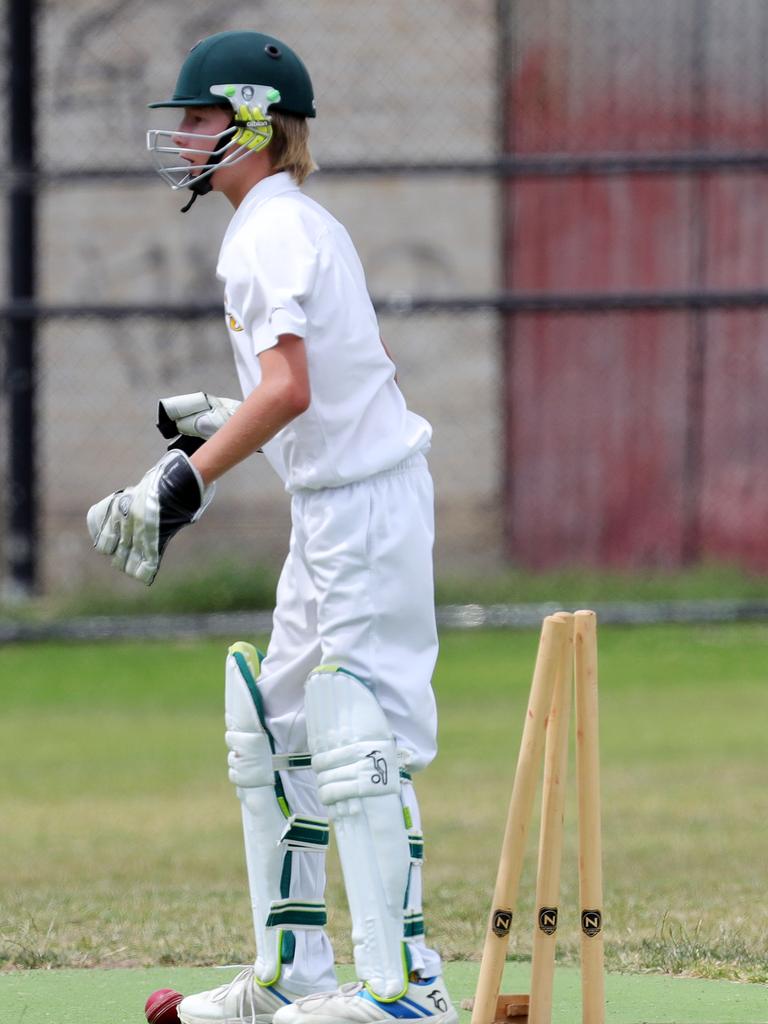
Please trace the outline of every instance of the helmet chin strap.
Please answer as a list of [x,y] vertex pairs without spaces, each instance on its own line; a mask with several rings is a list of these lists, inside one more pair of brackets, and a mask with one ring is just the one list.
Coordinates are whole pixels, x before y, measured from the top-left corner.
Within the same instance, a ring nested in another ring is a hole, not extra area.
[[[195,180],[188,187],[192,194],[188,202],[181,208],[180,212],[184,213],[188,212],[198,197],[208,194],[212,189],[211,179],[212,174],[199,181]],[[218,160],[210,162],[218,162]]]
[[[181,208],[180,212],[184,213],[188,212],[198,197],[206,195],[213,190],[212,181],[214,171],[201,180],[195,179],[188,187],[192,194],[190,199],[185,206]],[[219,163],[223,155],[223,151],[211,154],[207,164],[215,165]],[[235,120],[233,116],[231,126],[235,126]]]

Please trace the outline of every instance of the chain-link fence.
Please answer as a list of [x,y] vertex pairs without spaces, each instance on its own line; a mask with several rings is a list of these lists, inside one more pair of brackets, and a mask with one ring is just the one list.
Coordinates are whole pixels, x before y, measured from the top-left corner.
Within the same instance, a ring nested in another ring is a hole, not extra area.
[[[408,403],[435,424],[432,464],[438,499],[438,570],[487,571],[507,558],[543,565],[577,562],[674,565],[715,553],[768,564],[757,530],[768,512],[768,494],[758,478],[768,357],[763,315],[731,310],[768,304],[762,242],[768,207],[766,181],[768,8],[759,0],[592,0],[576,5],[560,0],[394,0],[390,3],[236,1],[228,5],[160,0],[49,0],[36,10],[36,306],[11,289],[2,322],[5,333],[36,322],[37,506],[41,511],[33,543],[42,587],[49,590],[121,583],[90,551],[83,512],[94,499],[140,474],[162,449],[153,427],[156,398],[190,389],[237,394],[213,267],[230,210],[220,196],[200,200],[189,214],[148,168],[144,144],[148,102],[166,95],[191,44],[222,28],[255,28],[283,38],[304,56],[312,74],[319,105],[312,146],[321,169],[307,189],[347,226],[361,254]],[[287,499],[267,468],[253,462],[228,476],[195,537],[169,551],[168,568],[219,561],[280,563],[287,539]],[[25,384],[6,356],[3,411],[9,441],[23,446],[9,414]],[[2,512],[7,523],[20,485],[9,477],[9,443],[3,451]],[[12,564],[24,542],[15,529],[4,531],[3,564]]]
[[[189,215],[148,168],[143,134],[152,121],[145,104],[167,95],[186,52],[197,39],[217,30],[248,27],[282,37],[304,57],[313,75],[319,115],[312,127],[314,153],[323,171],[307,189],[347,225],[363,257],[372,293],[390,301],[393,313],[381,316],[382,334],[399,363],[400,380],[412,407],[436,421],[435,473],[443,478],[440,513],[449,524],[448,554],[461,560],[487,556],[476,525],[497,536],[498,408],[495,380],[497,316],[491,311],[458,316],[406,315],[412,295],[447,297],[463,291],[491,294],[497,283],[494,176],[376,174],[381,162],[449,163],[460,151],[488,161],[496,148],[496,13],[491,2],[451,4],[247,3],[227,5],[136,2],[41,4],[37,15],[39,219],[37,247],[39,299],[44,308],[37,330],[38,485],[41,504],[40,571],[45,588],[77,587],[89,581],[112,582],[110,572],[89,554],[82,513],[92,499],[140,473],[163,449],[152,425],[158,396],[198,389],[237,395],[237,384],[219,309],[221,293],[213,271],[229,209],[218,196],[199,201]],[[195,542],[195,563],[248,559],[276,566],[284,554],[288,525],[286,496],[268,468],[255,462],[225,480]],[[181,541],[168,566],[189,564],[190,553]],[[156,315],[137,315],[135,307],[153,307]]]

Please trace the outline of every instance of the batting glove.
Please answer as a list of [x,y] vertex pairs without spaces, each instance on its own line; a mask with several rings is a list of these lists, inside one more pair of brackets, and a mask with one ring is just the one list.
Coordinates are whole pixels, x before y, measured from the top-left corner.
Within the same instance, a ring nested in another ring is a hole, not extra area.
[[87,515],[87,525],[96,550],[110,557],[114,567],[150,586],[156,577],[163,554],[171,538],[183,527],[198,520],[214,497],[215,485],[205,487],[199,474],[183,452],[175,450],[169,452],[147,472],[138,484],[112,493],[90,508]]
[[222,398],[202,392],[163,398],[159,401],[157,426],[164,438],[175,440],[169,447],[169,451],[178,448],[190,455],[215,433],[233,414],[239,407],[241,403],[235,399]]

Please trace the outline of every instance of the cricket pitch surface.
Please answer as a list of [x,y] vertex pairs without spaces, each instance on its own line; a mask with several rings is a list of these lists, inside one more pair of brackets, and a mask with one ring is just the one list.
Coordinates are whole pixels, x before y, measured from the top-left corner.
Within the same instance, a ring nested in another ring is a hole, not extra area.
[[[34,970],[0,974],[0,1020],[5,1024],[145,1024],[143,1009],[146,998],[153,990],[169,986],[187,994],[226,983],[239,968],[165,968],[133,969]],[[651,975],[606,975],[606,1024],[768,1024],[768,988],[763,985]],[[581,1020],[579,969],[560,966],[556,967],[552,1024],[578,1024]],[[450,962],[445,965],[446,980],[456,1005],[473,995],[479,966],[476,962]],[[505,970],[502,992],[527,992],[530,972],[529,964],[509,963]],[[339,968],[339,982],[354,980],[349,966]],[[470,1013],[460,1010],[461,1024],[469,1024]]]

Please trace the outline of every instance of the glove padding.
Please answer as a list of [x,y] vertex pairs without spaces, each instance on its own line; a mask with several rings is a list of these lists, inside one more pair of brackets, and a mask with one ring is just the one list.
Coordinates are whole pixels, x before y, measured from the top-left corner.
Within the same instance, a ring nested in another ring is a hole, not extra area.
[[165,438],[172,439],[180,435],[208,440],[233,414],[239,407],[241,403],[235,399],[222,398],[202,392],[163,398],[159,401],[157,427]]
[[150,586],[156,577],[163,554],[170,539],[183,527],[199,519],[213,498],[215,485],[205,487],[199,474],[183,452],[174,450],[169,452],[147,472],[138,484],[112,493],[90,508],[87,515],[87,525],[96,550],[109,556],[114,567]]

